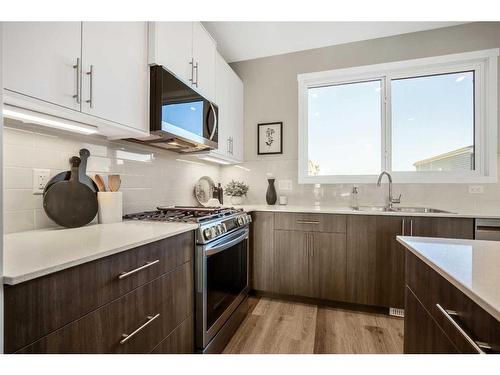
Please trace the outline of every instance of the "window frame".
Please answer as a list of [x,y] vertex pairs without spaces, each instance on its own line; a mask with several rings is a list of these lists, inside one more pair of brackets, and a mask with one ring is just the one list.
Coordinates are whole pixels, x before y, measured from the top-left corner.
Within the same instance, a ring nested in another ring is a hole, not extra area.
[[[401,183],[492,183],[497,181],[497,76],[498,72],[497,63],[499,49],[477,51],[394,62],[302,74],[297,75],[298,85],[298,176],[299,184],[336,183],[375,183],[379,175],[340,175],[308,176],[308,88],[368,81],[381,80],[381,168],[388,171],[393,177],[394,182]],[[391,166],[392,157],[391,140],[392,129],[391,108],[391,81],[395,79],[409,78],[450,73],[467,72],[474,71],[474,147],[475,169],[471,171],[411,171],[393,172]]]

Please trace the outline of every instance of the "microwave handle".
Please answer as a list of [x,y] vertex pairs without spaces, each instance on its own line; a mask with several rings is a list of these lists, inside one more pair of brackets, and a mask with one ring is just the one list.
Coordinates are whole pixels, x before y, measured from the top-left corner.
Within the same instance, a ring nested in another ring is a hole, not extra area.
[[213,105],[211,101],[210,104],[210,106],[214,114],[214,120],[215,118],[214,126],[210,135],[210,140],[213,140],[213,138],[215,135],[217,129],[218,123],[218,121],[217,114]]

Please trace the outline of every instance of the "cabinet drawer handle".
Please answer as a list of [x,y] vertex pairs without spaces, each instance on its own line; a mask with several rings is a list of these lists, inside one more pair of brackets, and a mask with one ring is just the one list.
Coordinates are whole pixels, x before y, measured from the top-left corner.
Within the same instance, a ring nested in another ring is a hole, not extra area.
[[297,220],[297,223],[300,224],[319,224],[319,221],[305,220],[299,220],[301,219]]
[[486,354],[482,349],[490,350],[492,349],[490,345],[486,343],[473,340],[457,322],[453,318],[453,316],[458,316],[457,311],[444,309],[439,303],[435,305],[438,309],[454,327],[467,341],[479,354]]
[[120,340],[120,344],[124,344],[130,339],[138,333],[148,325],[160,316],[160,313],[155,314],[157,315],[152,316],[148,316],[146,317],[147,321],[131,333],[129,334],[122,334],[122,339]]
[[148,262],[142,266],[137,268],[130,271],[122,272],[118,277],[119,279],[123,279],[136,273],[153,265],[159,263],[159,259],[157,259],[157,260],[149,262]]

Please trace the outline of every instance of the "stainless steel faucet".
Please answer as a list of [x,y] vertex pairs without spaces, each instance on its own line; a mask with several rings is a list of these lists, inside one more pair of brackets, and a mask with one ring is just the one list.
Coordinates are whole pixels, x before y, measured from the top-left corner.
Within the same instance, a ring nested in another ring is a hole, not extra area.
[[386,175],[388,179],[389,183],[389,188],[388,195],[389,193],[388,202],[388,208],[391,209],[393,208],[393,204],[399,204],[401,201],[401,193],[398,198],[393,198],[392,191],[392,178],[390,174],[386,171],[383,171],[379,176],[378,178],[377,185],[379,188],[381,185],[381,181],[383,176]]

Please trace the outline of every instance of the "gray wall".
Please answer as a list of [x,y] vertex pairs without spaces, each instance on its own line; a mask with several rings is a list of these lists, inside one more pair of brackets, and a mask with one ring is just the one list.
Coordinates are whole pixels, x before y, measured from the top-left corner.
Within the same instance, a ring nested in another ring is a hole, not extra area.
[[[223,176],[226,181],[232,178],[244,179],[252,185],[248,203],[264,203],[265,177],[266,172],[273,172],[278,179],[292,179],[294,190],[282,192],[288,195],[291,203],[311,203],[313,199],[311,185],[297,185],[297,129],[298,113],[297,74],[366,65],[500,47],[500,21],[489,23],[473,23],[451,27],[370,40],[233,63],[232,66],[244,82],[245,92],[245,156],[246,162],[243,166],[253,171],[248,173],[231,167],[224,168]],[[481,208],[486,200],[495,200],[500,211],[500,189],[498,184],[489,184],[485,189],[485,194],[472,196],[467,193],[467,185],[435,185],[400,185],[404,203],[433,204],[451,208],[457,198],[468,201],[463,204],[470,209]],[[258,156],[256,149],[256,123],[284,121],[284,150],[283,155]],[[351,186],[333,185],[322,186],[321,203],[327,205],[346,205]],[[365,196],[366,200],[379,200],[385,194],[369,185],[361,188],[361,200]],[[440,195],[439,201],[431,201],[430,191]]]

